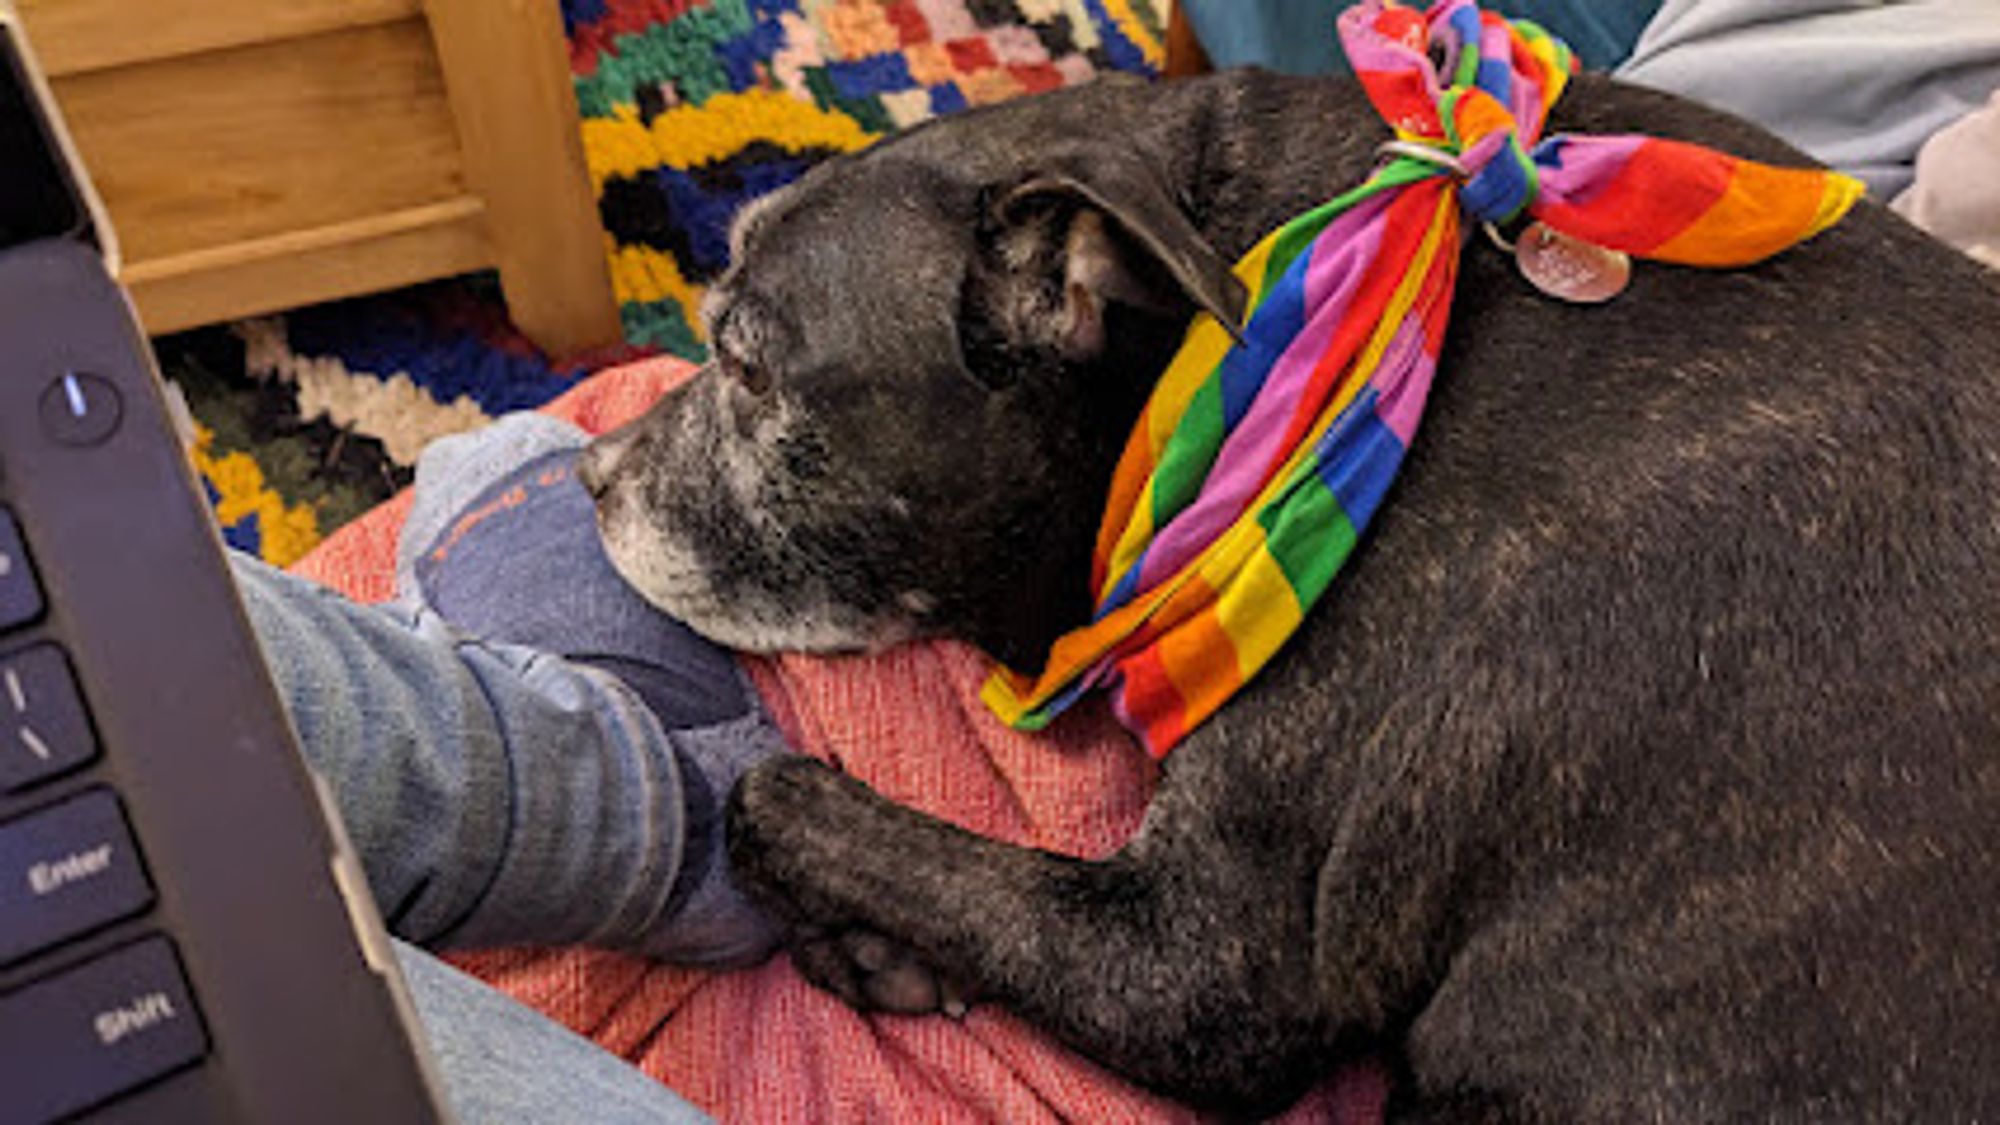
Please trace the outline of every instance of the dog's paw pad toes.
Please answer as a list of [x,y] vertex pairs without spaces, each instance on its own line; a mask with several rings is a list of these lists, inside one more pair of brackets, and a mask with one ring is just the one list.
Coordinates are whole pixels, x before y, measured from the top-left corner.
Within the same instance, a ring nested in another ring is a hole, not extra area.
[[860,1010],[908,1014],[944,1013],[962,1016],[966,1007],[964,1000],[904,947],[883,935],[864,929],[850,929],[834,937],[825,937],[795,945],[793,955],[796,968],[810,982]]
[[838,939],[819,939],[795,943],[790,952],[794,967],[812,985],[835,996],[850,1007],[865,1010],[871,1005],[855,965],[842,950]]
[[861,930],[850,930],[839,938],[840,949],[861,972],[872,974],[885,972],[904,959],[900,949],[886,937],[871,931]]
[[867,975],[862,984],[874,1009],[901,1014],[929,1014],[942,1010],[941,993],[936,977],[927,969],[914,963],[903,963]]

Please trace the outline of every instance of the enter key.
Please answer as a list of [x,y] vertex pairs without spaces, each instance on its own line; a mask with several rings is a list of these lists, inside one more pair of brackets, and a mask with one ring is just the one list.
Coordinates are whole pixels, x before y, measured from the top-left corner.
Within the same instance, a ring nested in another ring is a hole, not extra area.
[[0,965],[146,908],[154,897],[117,798],[107,790],[95,789],[0,825]]

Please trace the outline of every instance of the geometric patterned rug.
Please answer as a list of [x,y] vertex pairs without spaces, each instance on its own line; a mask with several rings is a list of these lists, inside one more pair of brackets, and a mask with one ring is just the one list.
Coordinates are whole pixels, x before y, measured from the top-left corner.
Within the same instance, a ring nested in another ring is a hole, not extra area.
[[726,266],[728,220],[745,202],[796,177],[811,164],[938,115],[1089,80],[1107,69],[1154,75],[1162,64],[1163,10],[1147,0],[894,0],[887,2],[788,0],[716,0],[706,5],[657,0],[571,0],[565,5],[587,162],[600,193],[602,220],[613,242],[612,271],[630,341],[685,354],[700,344],[694,315],[699,287]]
[[416,455],[433,438],[479,426],[502,412],[539,407],[597,367],[661,350],[699,359],[705,350],[696,313],[703,286],[726,266],[728,222],[743,204],[794,179],[818,161],[940,114],[1090,80],[1107,69],[1154,76],[1161,66],[1167,0],[561,0],[586,153],[627,343],[602,353],[550,360],[511,327],[492,278],[478,275],[155,339],[163,372],[182,388],[197,422],[195,461],[228,542],[282,566],[296,560],[328,533],[408,483]]

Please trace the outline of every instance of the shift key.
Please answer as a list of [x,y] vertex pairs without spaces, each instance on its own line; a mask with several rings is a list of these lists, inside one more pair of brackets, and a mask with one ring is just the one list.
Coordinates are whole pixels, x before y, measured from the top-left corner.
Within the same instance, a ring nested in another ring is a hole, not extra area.
[[150,905],[153,895],[117,798],[108,790],[94,789],[0,825],[0,965],[134,913]]
[[0,1056],[9,1079],[0,1095],[0,1125],[35,1125],[75,1114],[173,1072],[204,1056],[208,1040],[170,941],[153,936],[0,997]]

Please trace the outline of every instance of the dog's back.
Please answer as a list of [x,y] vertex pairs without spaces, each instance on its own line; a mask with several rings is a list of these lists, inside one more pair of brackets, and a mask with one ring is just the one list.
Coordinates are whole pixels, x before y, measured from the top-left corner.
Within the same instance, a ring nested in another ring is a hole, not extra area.
[[[2000,279],[1871,204],[1810,244],[1751,271],[1718,273],[1640,265],[1630,291],[1604,307],[1565,306],[1534,293],[1489,246],[1468,248],[1439,381],[1419,440],[1361,562],[1273,673],[1182,761],[1244,808],[1286,808],[1325,848],[1314,918],[1320,981],[1343,1023],[1401,1043],[1417,1085],[1456,1115],[1490,1094],[1502,1112],[1545,1119],[1989,1119],[2000,1106],[2000,582]],[[1557,128],[1675,134],[1782,161],[1769,138],[1684,104],[1603,83],[1582,84]]]
[[[1205,866],[1254,885],[1313,884],[1314,969],[1339,1034],[1392,1044],[1447,1118],[1489,1103],[1505,1116],[1569,1119],[1985,1119],[2000,1112],[2000,581],[2000,278],[1871,203],[1810,243],[1749,271],[1706,271],[1640,264],[1629,291],[1605,306],[1569,306],[1538,294],[1482,236],[1466,249],[1444,359],[1422,431],[1361,556],[1262,680],[1174,754],[1156,821],[1199,804]],[[1369,150],[1336,126],[1364,110],[1345,84],[1239,73],[1171,93],[1203,108],[1157,111],[1154,144],[1199,173],[1188,194],[1205,233],[1229,256],[1329,186],[1358,179]],[[1808,161],[1756,127],[1667,96],[1586,77],[1560,103],[1551,131],[1662,134],[1785,165]]]

